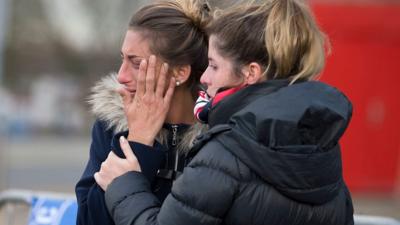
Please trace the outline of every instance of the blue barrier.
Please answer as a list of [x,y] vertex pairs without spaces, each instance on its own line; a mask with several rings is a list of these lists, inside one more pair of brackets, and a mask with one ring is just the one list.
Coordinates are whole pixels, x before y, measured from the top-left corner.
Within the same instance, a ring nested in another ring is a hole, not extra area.
[[77,205],[76,201],[68,199],[54,199],[46,197],[34,197],[32,203],[32,208],[29,219],[28,225],[71,225],[76,223]]
[[[0,193],[0,209],[7,204],[22,204],[27,205],[30,209],[30,211],[27,225],[72,225],[76,224],[77,208],[77,203],[74,195],[49,192],[36,192],[25,190],[8,190]],[[7,219],[8,223],[5,225],[13,225],[13,219]],[[16,215],[7,215],[10,217],[16,217]],[[11,214],[15,214],[15,212],[11,212]]]

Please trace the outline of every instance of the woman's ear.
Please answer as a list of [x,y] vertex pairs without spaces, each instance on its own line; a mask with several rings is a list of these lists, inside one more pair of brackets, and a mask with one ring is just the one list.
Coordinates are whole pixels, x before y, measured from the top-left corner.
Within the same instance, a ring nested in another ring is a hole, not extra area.
[[173,75],[176,81],[178,86],[181,84],[182,84],[188,80],[191,73],[191,66],[189,65],[185,65],[181,66],[178,66],[173,69]]
[[247,85],[251,85],[259,82],[263,80],[264,79],[263,72],[262,68],[259,63],[253,62],[243,68],[243,71],[242,71],[245,76],[245,82]]

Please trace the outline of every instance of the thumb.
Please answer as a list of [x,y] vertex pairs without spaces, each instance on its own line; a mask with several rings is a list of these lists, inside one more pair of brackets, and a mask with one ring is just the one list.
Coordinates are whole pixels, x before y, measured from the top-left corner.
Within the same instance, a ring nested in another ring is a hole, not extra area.
[[126,108],[132,101],[132,96],[130,92],[124,88],[120,88],[118,89],[117,90],[117,91],[120,95],[122,98],[124,107]]
[[132,150],[128,142],[124,136],[121,136],[119,140],[120,140],[120,145],[123,152],[127,160],[137,160],[137,159]]

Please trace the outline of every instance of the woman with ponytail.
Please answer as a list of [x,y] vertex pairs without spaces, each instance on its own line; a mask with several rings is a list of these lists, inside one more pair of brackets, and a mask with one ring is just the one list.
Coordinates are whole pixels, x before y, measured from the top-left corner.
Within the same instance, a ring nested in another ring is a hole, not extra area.
[[213,224],[249,225],[253,224],[284,225],[354,225],[352,200],[343,178],[339,141],[348,126],[352,113],[352,105],[344,94],[329,85],[314,80],[324,67],[325,51],[325,37],[318,27],[307,5],[299,0],[271,0],[264,3],[253,3],[232,8],[220,13],[207,28],[209,38],[208,67],[200,79],[207,89],[200,95],[195,115],[210,126],[210,130],[198,137],[191,152],[198,152],[174,184],[170,194],[161,205],[151,191],[149,183],[139,170],[140,166],[125,139],[119,140],[127,160],[114,161],[115,164],[131,164],[132,170],[113,180],[106,190],[106,204],[116,224],[190,225]]
[[[78,205],[77,225],[113,225],[114,221],[108,212],[105,205],[104,192],[112,176],[103,177],[101,173],[95,173],[103,167],[111,170],[114,176],[122,175],[123,168],[110,165],[106,163],[106,159],[124,156],[118,141],[122,135],[127,138],[141,166],[141,170],[149,183],[152,193],[156,196],[157,202],[162,202],[169,193],[173,182],[182,171],[188,160],[185,155],[190,148],[194,138],[200,133],[203,126],[197,124],[192,112],[199,88],[199,80],[201,75],[207,67],[207,57],[208,39],[205,33],[204,28],[208,21],[209,7],[200,1],[176,0],[154,2],[142,8],[135,13],[130,21],[121,49],[121,56],[122,62],[118,73],[105,78],[94,87],[90,102],[94,113],[97,119],[93,127],[89,161],[83,174],[76,186]],[[149,86],[145,103],[152,103],[157,111],[148,116],[134,115],[136,111],[148,112],[148,108],[135,102],[126,108],[123,103],[130,103],[133,96],[142,94],[137,86],[140,81],[140,72],[144,69],[139,65],[143,61],[149,65],[149,70],[163,71],[164,82],[169,91],[161,94],[164,101],[152,101],[147,97],[154,95],[154,90],[150,90]],[[170,66],[161,66],[166,63]]]

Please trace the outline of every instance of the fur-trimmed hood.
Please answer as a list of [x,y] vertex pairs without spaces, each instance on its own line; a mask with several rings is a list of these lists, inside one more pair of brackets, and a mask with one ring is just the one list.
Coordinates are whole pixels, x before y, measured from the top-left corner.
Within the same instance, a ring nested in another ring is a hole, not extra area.
[[124,112],[122,99],[117,90],[119,88],[123,86],[117,81],[117,74],[113,73],[107,76],[98,81],[92,89],[92,93],[89,97],[88,103],[91,105],[91,111],[95,116],[96,118],[106,122],[108,129],[113,129],[115,133],[117,133],[128,129],[127,121]]
[[[117,91],[118,87],[119,88],[123,86],[117,81],[117,73],[112,73],[98,81],[92,89],[92,93],[89,97],[88,103],[91,105],[91,110],[97,119],[104,121],[107,125],[107,129],[113,129],[114,133],[128,130],[128,126],[123,107],[123,103],[121,97]],[[178,147],[179,150],[186,151],[192,147],[192,144],[195,137],[204,131],[207,130],[207,126],[199,123],[196,123],[187,131],[182,140],[179,144]],[[159,134],[157,138],[158,141],[165,144],[166,140],[166,136],[168,131],[166,129],[162,129]]]

